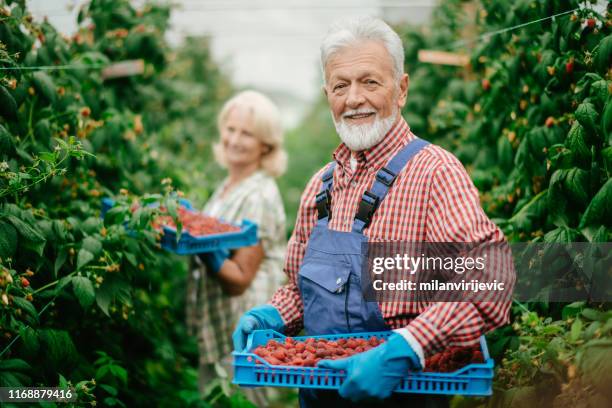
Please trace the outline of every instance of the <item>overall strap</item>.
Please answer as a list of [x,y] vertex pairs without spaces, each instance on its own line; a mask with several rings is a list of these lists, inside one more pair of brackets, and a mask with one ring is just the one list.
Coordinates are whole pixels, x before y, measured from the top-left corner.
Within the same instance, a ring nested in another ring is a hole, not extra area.
[[327,224],[331,217],[331,191],[333,183],[333,173],[337,162],[333,161],[328,166],[321,176],[322,183],[320,191],[315,198],[316,206],[318,214],[318,223]]
[[352,231],[362,233],[364,229],[368,227],[371,221],[373,214],[384,199],[390,188],[393,184],[397,176],[409,161],[425,147],[430,143],[420,138],[416,138],[405,146],[384,166],[377,172],[374,182],[370,190],[366,190],[363,195],[354,220]]

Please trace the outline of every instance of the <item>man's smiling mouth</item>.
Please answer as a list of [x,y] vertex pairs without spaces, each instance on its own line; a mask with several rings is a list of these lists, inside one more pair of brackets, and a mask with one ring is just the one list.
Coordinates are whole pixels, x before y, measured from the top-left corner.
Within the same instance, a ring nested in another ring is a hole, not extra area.
[[368,113],[362,113],[350,114],[344,115],[344,118],[349,119],[360,119],[369,117],[375,115],[375,113],[374,112],[370,112]]

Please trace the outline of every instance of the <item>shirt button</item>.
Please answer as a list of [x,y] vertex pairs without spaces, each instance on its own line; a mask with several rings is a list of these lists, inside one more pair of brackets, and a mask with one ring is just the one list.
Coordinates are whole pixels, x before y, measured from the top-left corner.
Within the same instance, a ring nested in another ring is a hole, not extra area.
[[351,182],[351,186],[354,187],[358,186],[357,185],[357,183],[358,182],[355,181]]
[[340,285],[342,283],[342,279],[340,278],[338,278],[336,282],[337,285]]

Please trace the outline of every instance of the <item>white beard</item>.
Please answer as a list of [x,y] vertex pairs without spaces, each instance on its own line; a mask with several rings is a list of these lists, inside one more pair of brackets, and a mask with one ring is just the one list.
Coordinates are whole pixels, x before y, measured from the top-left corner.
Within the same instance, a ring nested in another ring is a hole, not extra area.
[[[336,130],[341,139],[351,151],[360,151],[368,149],[381,141],[394,124],[397,118],[397,109],[394,109],[391,115],[384,119],[380,119],[377,112],[374,120],[371,124],[357,125],[350,125],[342,118],[338,121],[332,116]],[[353,110],[343,113],[342,116],[373,112],[371,109],[362,109],[358,110]]]

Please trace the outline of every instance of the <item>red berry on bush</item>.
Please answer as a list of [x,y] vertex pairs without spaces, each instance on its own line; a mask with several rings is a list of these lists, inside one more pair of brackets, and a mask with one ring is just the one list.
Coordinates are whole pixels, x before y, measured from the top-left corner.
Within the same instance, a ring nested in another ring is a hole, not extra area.
[[486,91],[488,91],[490,89],[491,85],[489,80],[487,79],[483,79],[481,83],[482,84],[482,88]]
[[596,20],[594,18],[591,18],[587,19],[587,27],[591,29],[595,27],[596,23]]
[[30,283],[25,277],[21,277],[21,284],[23,287],[27,287],[31,284]]

